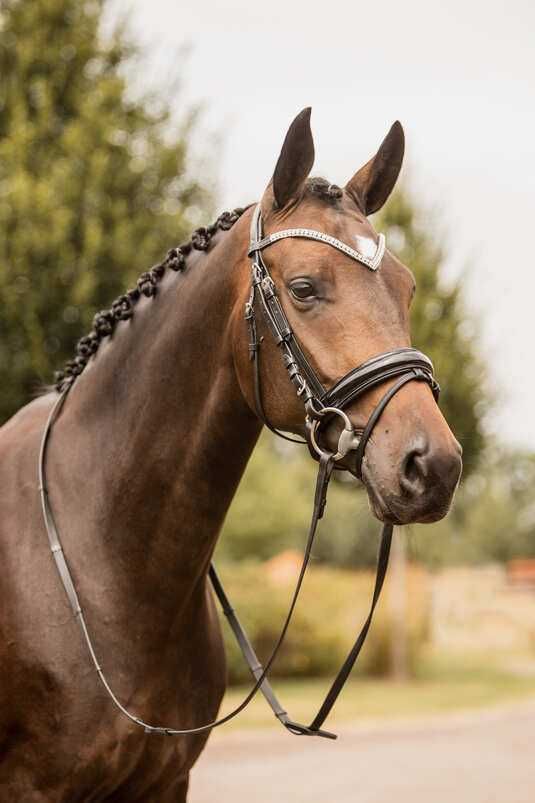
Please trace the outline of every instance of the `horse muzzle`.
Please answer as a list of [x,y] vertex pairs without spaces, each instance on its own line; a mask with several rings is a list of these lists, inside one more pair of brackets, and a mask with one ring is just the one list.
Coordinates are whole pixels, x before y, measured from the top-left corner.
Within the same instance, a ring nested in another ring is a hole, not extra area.
[[462,471],[462,449],[454,437],[436,440],[420,435],[411,440],[396,461],[391,458],[396,450],[384,443],[374,443],[362,468],[362,478],[367,490],[371,507],[378,520],[398,525],[414,523],[430,523],[442,519],[449,511]]

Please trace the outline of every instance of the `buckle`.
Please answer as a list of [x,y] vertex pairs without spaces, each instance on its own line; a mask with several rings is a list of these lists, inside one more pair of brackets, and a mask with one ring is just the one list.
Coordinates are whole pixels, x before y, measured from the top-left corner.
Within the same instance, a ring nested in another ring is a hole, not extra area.
[[276,296],[276,292],[274,283],[272,279],[268,274],[261,279],[261,286],[264,294],[267,300],[268,300]]
[[264,272],[261,267],[257,262],[254,262],[252,266],[252,282],[253,286],[257,286],[261,284]]
[[321,729],[312,729],[309,727],[296,722],[287,718],[281,720],[288,731],[294,735],[302,736],[317,736],[334,740],[338,738],[337,734]]

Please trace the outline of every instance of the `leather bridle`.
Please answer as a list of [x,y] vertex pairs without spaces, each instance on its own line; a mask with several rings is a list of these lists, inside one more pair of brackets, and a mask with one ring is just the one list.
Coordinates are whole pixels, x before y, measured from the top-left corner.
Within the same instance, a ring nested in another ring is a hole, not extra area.
[[[285,238],[306,238],[326,243],[374,271],[379,268],[385,251],[385,237],[379,233],[375,256],[368,257],[332,236],[311,229],[299,228],[281,230],[263,238],[261,208],[258,204],[253,214],[251,225],[251,240],[248,254],[251,258],[251,292],[245,309],[250,335],[249,353],[254,365],[255,403],[259,417],[276,434],[287,437],[271,425],[264,411],[261,392],[259,351],[260,345],[255,314],[255,300],[259,300],[268,327],[276,344],[281,350],[283,361],[289,377],[304,405],[307,440],[312,453],[317,459],[324,451],[318,443],[318,434],[322,423],[338,415],[344,424],[339,438],[337,452],[331,457],[335,463],[342,459],[352,450],[356,452],[355,471],[358,478],[362,476],[362,462],[366,445],[380,416],[394,395],[409,381],[417,380],[429,383],[436,400],[441,389],[434,378],[432,361],[421,352],[412,348],[401,348],[383,353],[365,362],[339,379],[331,389],[326,390],[304,353],[295,335],[279,300],[275,284],[262,256],[263,249]],[[344,409],[361,397],[366,392],[390,379],[397,379],[375,407],[361,435],[357,436]]]
[[[429,358],[415,349],[403,348],[383,353],[365,362],[342,377],[329,389],[324,388],[298,341],[279,300],[275,285],[262,256],[263,249],[285,238],[306,238],[330,245],[374,272],[379,269],[385,248],[384,236],[379,235],[375,256],[369,257],[328,234],[304,228],[282,230],[263,237],[261,209],[259,204],[253,213],[249,254],[251,258],[251,290],[245,311],[250,337],[249,350],[254,372],[255,402],[259,418],[281,437],[289,437],[272,427],[263,408],[260,374],[260,343],[256,320],[256,301],[260,305],[274,341],[280,349],[288,375],[304,405],[306,441],[312,454],[319,463],[312,517],[298,579],[282,629],[268,660],[261,664],[227,597],[213,563],[208,570],[211,582],[255,681],[254,686],[241,703],[228,714],[210,723],[193,728],[185,729],[151,725],[127,710],[114,694],[98,661],[61,543],[49,502],[46,484],[46,449],[51,430],[73,383],[68,384],[60,394],[49,415],[42,438],[39,459],[39,487],[44,521],[52,554],[73,612],[78,619],[92,662],[107,693],[121,713],[148,732],[181,735],[200,733],[222,725],[240,713],[260,690],[276,716],[291,733],[298,735],[315,735],[333,739],[337,736],[321,728],[346,681],[365,641],[387,571],[393,528],[388,522],[383,528],[378,555],[375,584],[370,609],[364,624],[315,717],[308,726],[293,721],[279,702],[268,680],[267,676],[283,642],[295,608],[310,557],[318,524],[324,512],[329,482],[334,467],[351,452],[355,451],[355,473],[361,479],[365,449],[373,430],[385,408],[397,392],[410,381],[426,381],[438,401],[439,387],[433,376],[433,366]],[[370,390],[390,380],[395,380],[376,405],[361,434],[355,431],[344,409]],[[333,453],[321,445],[322,427],[334,417],[342,418],[343,427],[338,439],[337,451]]]

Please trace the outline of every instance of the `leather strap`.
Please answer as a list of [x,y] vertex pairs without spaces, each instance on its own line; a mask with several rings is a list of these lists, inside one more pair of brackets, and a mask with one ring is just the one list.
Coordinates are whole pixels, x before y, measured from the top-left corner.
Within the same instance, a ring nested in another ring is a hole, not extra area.
[[[58,574],[72,609],[79,623],[91,659],[99,678],[112,702],[128,719],[149,733],[159,733],[169,735],[184,735],[201,733],[222,725],[234,718],[248,705],[260,689],[276,715],[286,728],[297,735],[310,732],[307,727],[291,720],[280,704],[267,680],[267,675],[281,647],[294,612],[310,557],[319,521],[324,513],[328,487],[333,468],[332,456],[326,453],[319,463],[312,517],[300,572],[286,618],[276,643],[266,664],[262,667],[226,596],[214,566],[210,567],[209,573],[212,584],[227,616],[255,680],[254,686],[241,703],[228,714],[212,722],[193,728],[183,729],[150,724],[132,713],[120,702],[111,687],[97,657],[67,562],[65,558],[46,489],[46,453],[52,427],[74,383],[70,383],[60,395],[53,407],[46,423],[41,442],[38,465],[39,487],[44,522],[50,548],[58,570]],[[316,729],[313,734],[335,739],[332,733]]]
[[388,566],[393,530],[392,524],[386,524],[383,528],[377,563],[375,584],[370,611],[359,634],[353,646],[327,694],[325,699],[310,726],[311,731],[319,729],[332,709],[359,655],[371,625],[374,613],[384,582]]
[[[301,445],[307,445],[307,441],[292,436],[282,432],[272,425],[265,412],[262,399],[260,364],[260,353],[261,339],[258,335],[255,312],[255,301],[259,299],[264,316],[275,342],[281,349],[284,363],[291,381],[296,387],[299,395],[304,395],[305,402],[313,396],[318,398],[324,394],[325,390],[303,352],[292,330],[278,298],[275,286],[264,263],[260,252],[256,252],[252,270],[252,278],[250,295],[245,307],[245,317],[249,330],[249,352],[253,367],[255,406],[257,415],[268,429],[284,440]],[[261,237],[262,227],[259,205],[252,216],[250,237],[252,241]]]
[[65,557],[50,505],[44,469],[44,458],[49,435],[52,426],[59,414],[64,402],[68,388],[60,394],[49,415],[40,447],[39,464],[39,490],[41,501],[41,505],[51,552],[70,604],[75,616],[79,616],[81,612],[81,607],[71,575]]
[[403,374],[408,374],[414,379],[421,379],[428,382],[437,400],[440,388],[433,375],[434,370],[431,360],[424,354],[416,349],[407,347],[393,350],[376,356],[357,367],[344,376],[330,389],[321,397],[322,403],[327,406],[345,407],[373,388],[387,381]]
[[[267,675],[285,638],[298,598],[309,561],[319,521],[322,517],[325,509],[328,486],[332,472],[333,464],[331,456],[326,453],[319,462],[319,466],[314,501],[313,512],[301,567],[288,612],[279,636],[265,667],[260,663],[252,646],[231,605],[217,574],[214,564],[211,564],[209,573],[213,588],[234,633],[243,656],[256,682],[255,686],[243,703],[248,704],[259,688],[276,716],[287,729],[296,735],[316,735],[334,739],[336,735],[318,728],[313,732],[305,726],[290,719],[286,711],[281,705],[267,679]],[[232,712],[232,717],[246,706],[242,706]],[[228,721],[229,715],[223,720]]]
[[426,376],[415,373],[405,373],[401,377],[383,396],[374,409],[367,422],[359,441],[355,457],[355,465],[357,477],[362,479],[362,464],[367,443],[380,417],[391,400],[399,391],[405,385],[409,382],[417,380],[422,381],[428,381]]
[[[383,586],[387,570],[393,530],[392,525],[387,524],[383,528],[378,557],[374,590],[370,610],[364,624],[358,634],[354,644],[331,686],[316,715],[308,727],[289,719],[287,713],[280,703],[266,677],[266,673],[271,665],[271,658],[265,669],[261,665],[247,636],[228,600],[213,564],[210,568],[210,576],[214,590],[233,631],[244,658],[253,676],[261,681],[260,689],[275,715],[287,729],[296,735],[314,735],[332,739],[338,738],[334,733],[320,729],[332,709],[360,653],[373,619],[373,615]],[[302,577],[297,585],[300,589]]]
[[[334,739],[336,735],[321,728],[326,715],[322,715],[323,710],[330,711],[357,657],[366,636],[383,582],[387,564],[390,538],[386,549],[382,546],[371,610],[353,648],[312,724],[307,726],[292,720],[279,701],[267,678],[285,637],[295,609],[309,562],[319,522],[324,514],[329,483],[333,468],[332,455],[325,453],[320,457],[311,521],[301,567],[289,608],[279,636],[265,665],[261,664],[225,592],[214,565],[210,565],[209,576],[213,587],[255,681],[254,686],[241,703],[228,714],[212,722],[194,728],[184,729],[149,724],[126,709],[113,692],[95,652],[69,568],[65,558],[46,489],[46,451],[52,426],[58,415],[72,384],[60,395],[49,416],[42,438],[39,459],[39,485],[44,521],[51,551],[57,566],[59,576],[72,609],[79,622],[92,662],[105,689],[114,704],[126,717],[149,733],[162,733],[168,735],[183,735],[199,733],[223,725],[239,714],[249,704],[260,689],[278,720],[294,735],[314,735]],[[388,530],[388,525],[383,532],[383,544]]]

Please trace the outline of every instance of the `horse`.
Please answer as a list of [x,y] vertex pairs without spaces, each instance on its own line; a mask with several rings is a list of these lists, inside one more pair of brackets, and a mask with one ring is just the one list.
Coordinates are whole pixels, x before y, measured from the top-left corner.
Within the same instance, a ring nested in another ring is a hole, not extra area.
[[[227,511],[265,421],[275,429],[307,439],[302,400],[295,392],[265,317],[258,316],[260,410],[243,310],[251,292],[249,236],[254,207],[222,214],[140,278],[136,286],[95,317],[92,332],[78,343],[76,356],[57,377],[57,385],[22,408],[0,430],[0,548],[2,556],[0,670],[0,799],[28,803],[92,801],[186,801],[190,771],[205,745],[210,729],[173,737],[138,727],[121,714],[101,685],[51,555],[42,514],[37,466],[44,428],[59,394],[69,389],[47,443],[47,496],[96,652],[119,699],[142,719],[193,729],[216,718],[225,688],[225,660],[219,622],[208,580],[211,557]],[[409,307],[416,287],[411,271],[386,249],[378,270],[369,270],[325,242],[285,237],[263,252],[283,310],[310,365],[325,388],[332,388],[349,370],[384,352],[410,348]],[[461,449],[434,400],[429,382],[410,382],[397,392],[376,422],[358,473],[350,451],[340,455],[340,467],[361,477],[375,518],[390,525],[435,521],[447,514],[461,473]],[[375,248],[379,238],[367,218],[384,205],[398,177],[404,153],[404,130],[396,121],[376,153],[342,188],[310,175],[315,156],[308,108],[289,127],[272,177],[258,205],[267,236],[284,228],[317,230],[342,243]],[[352,401],[344,412],[356,432],[362,433],[382,394],[396,380],[387,378]],[[323,448],[336,450],[343,423],[335,416],[321,432]]]

